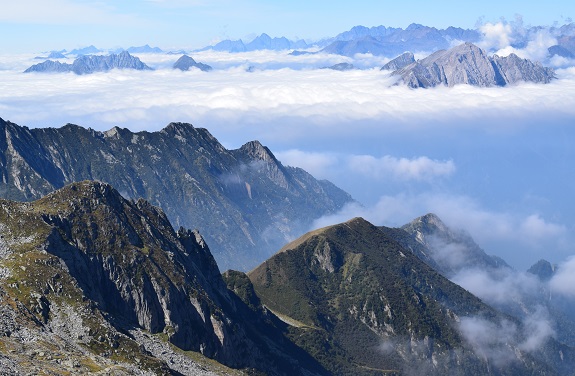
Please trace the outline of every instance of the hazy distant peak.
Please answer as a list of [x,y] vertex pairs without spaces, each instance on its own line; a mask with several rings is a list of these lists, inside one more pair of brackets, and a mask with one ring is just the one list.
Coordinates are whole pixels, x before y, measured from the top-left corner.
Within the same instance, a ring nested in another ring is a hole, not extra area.
[[543,259],[541,259],[527,270],[527,272],[537,276],[540,280],[544,281],[548,281],[555,274],[556,270],[555,266],[548,261]]

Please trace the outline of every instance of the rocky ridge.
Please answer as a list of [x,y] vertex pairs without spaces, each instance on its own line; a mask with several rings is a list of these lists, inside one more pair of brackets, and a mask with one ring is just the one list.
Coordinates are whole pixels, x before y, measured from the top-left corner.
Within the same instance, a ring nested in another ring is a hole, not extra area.
[[483,50],[471,43],[465,43],[447,50],[440,50],[421,60],[414,62],[395,71],[392,74],[400,77],[406,85],[412,88],[427,88],[442,85],[450,87],[459,84],[465,84],[482,87],[504,86],[521,82],[548,83],[555,77],[553,69],[544,67],[539,63],[534,63],[526,59],[522,59],[513,53],[506,57],[490,56]]
[[[575,359],[573,349],[559,343],[550,337],[542,338],[537,349],[526,348],[523,344],[531,329],[514,318],[501,314],[441,275],[396,240],[399,229],[377,228],[359,217],[347,222],[314,231],[287,245],[275,255],[248,274],[254,289],[263,304],[290,325],[289,332],[290,338],[320,361],[333,374],[394,374],[464,375],[473,374],[494,375],[539,374],[560,375],[571,372]],[[475,329],[488,331],[488,327],[510,330],[502,341],[497,334],[481,336],[479,342]]]
[[4,351],[0,362],[16,369],[31,370],[28,359],[44,360],[56,370],[70,369],[76,372],[101,371],[116,373],[172,374],[183,370],[175,361],[191,364],[184,374],[198,374],[207,368],[185,356],[185,351],[195,352],[237,369],[251,369],[270,374],[321,374],[322,370],[309,356],[285,339],[282,334],[262,312],[247,306],[228,289],[203,238],[196,232],[181,228],[175,232],[162,211],[143,200],[127,201],[112,187],[103,183],[87,181],[72,184],[31,203],[0,200],[0,266],[3,271],[0,281],[1,348],[15,351]]
[[57,61],[48,60],[42,63],[36,64],[26,69],[24,73],[38,72],[47,73],[53,73],[72,72],[79,75],[85,74],[89,74],[97,72],[104,72],[115,69],[153,70],[137,57],[131,55],[126,50],[118,54],[112,54],[105,56],[85,55],[77,57],[72,64],[65,63],[61,63]]
[[302,169],[284,166],[260,142],[250,142],[236,150],[226,150],[207,130],[184,123],[172,123],[159,132],[144,132],[134,133],[127,129],[115,128],[103,133],[70,124],[58,129],[51,128],[29,129],[0,119],[0,197],[22,201],[34,200],[67,184],[89,178],[110,183],[126,197],[137,199],[141,197],[162,208],[174,225],[198,229],[206,239],[221,268],[247,270],[265,259],[287,242],[305,231],[317,217],[338,211],[351,197],[327,181],[316,180]]

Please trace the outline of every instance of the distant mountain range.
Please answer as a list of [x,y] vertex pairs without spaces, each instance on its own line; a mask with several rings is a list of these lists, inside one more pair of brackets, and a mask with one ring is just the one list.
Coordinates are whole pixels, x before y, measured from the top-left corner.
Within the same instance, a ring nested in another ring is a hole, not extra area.
[[284,37],[276,38],[277,37],[272,38],[264,33],[250,41],[252,42],[245,43],[241,40],[224,40],[212,46],[208,46],[196,51],[212,50],[216,51],[237,52],[245,52],[261,50],[273,50],[277,51],[293,49],[304,49],[309,47],[307,43],[303,40],[291,41]]
[[522,59],[514,54],[504,57],[490,56],[483,50],[471,43],[465,43],[451,49],[438,51],[419,61],[414,61],[413,56],[404,54],[386,64],[382,69],[398,68],[392,74],[400,77],[404,83],[413,88],[426,88],[441,85],[450,87],[459,84],[467,84],[480,87],[503,86],[520,82],[549,83],[555,76],[553,69],[544,67],[539,63],[534,63],[526,59]]
[[275,157],[270,150],[256,141],[249,142],[237,150],[227,150],[205,129],[182,123],[172,123],[159,132],[134,132],[116,127],[106,132],[99,132],[70,124],[58,129],[50,128],[29,129],[0,119],[0,197],[27,201],[37,199],[72,182],[91,179],[110,183],[126,197],[137,199],[141,196],[163,209],[174,225],[199,229],[206,239],[221,267],[248,270],[264,260],[288,241],[307,230],[315,219],[339,210],[353,198],[328,181],[316,179],[302,169],[284,166]]
[[[475,43],[480,41],[484,37],[478,29],[465,29],[451,26],[443,29],[413,23],[406,28],[399,28],[380,26],[369,27],[358,25],[333,37],[311,42],[301,39],[294,41],[284,37],[271,37],[265,32],[248,42],[239,39],[235,40],[227,39],[216,44],[204,47],[195,51],[215,50],[234,53],[264,50],[272,50],[276,51],[291,50],[293,55],[316,53],[308,51],[300,51],[312,48],[317,51],[353,57],[357,54],[370,54],[378,56],[395,57],[407,51],[418,53],[432,53],[438,50],[448,49],[454,45],[466,42]],[[554,26],[545,28],[556,38],[558,43],[548,49],[550,57],[555,55],[567,58],[575,58],[575,22],[558,27]],[[515,48],[525,48],[533,35],[541,30],[542,26],[533,26],[513,35],[511,46]],[[59,58],[64,55],[91,55],[104,52],[92,45],[87,47],[68,51],[54,51],[54,55],[47,58]],[[126,51],[130,53],[161,53],[166,52],[158,47],[151,47],[147,44],[143,46],[115,49],[108,51],[117,54]],[[173,54],[187,54],[182,50],[166,53]]]
[[405,29],[398,28],[387,28],[383,26],[368,28],[360,26],[354,27],[349,31],[338,35],[320,51],[352,57],[358,54],[370,54],[380,56],[396,56],[406,51],[419,52],[431,52],[441,49],[449,48],[454,41],[467,42],[475,42],[480,40],[481,35],[478,31],[451,27],[443,30],[417,24],[412,24]]
[[132,56],[129,52],[125,51],[118,54],[111,54],[106,56],[98,55],[84,55],[76,58],[72,64],[64,63],[57,61],[48,60],[42,63],[36,64],[25,70],[24,73],[38,72],[47,73],[54,73],[73,72],[77,74],[90,74],[96,72],[104,72],[114,69],[153,70],[145,64],[137,57]]

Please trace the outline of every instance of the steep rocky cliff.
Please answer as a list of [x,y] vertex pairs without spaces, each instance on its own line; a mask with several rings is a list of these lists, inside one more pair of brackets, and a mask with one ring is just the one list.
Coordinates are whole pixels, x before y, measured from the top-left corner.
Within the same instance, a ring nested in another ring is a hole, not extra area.
[[[56,354],[69,352],[79,371],[89,368],[82,363],[93,362],[96,369],[105,369],[118,361],[129,369],[146,369],[154,373],[169,373],[174,370],[162,353],[154,355],[152,350],[162,346],[176,356],[167,344],[171,344],[183,351],[194,351],[234,368],[249,368],[271,374],[323,373],[322,368],[302,350],[291,344],[263,313],[249,307],[229,291],[207,246],[199,233],[181,228],[175,231],[162,211],[143,200],[129,201],[121,197],[115,189],[104,183],[88,181],[72,184],[31,203],[20,203],[0,199],[0,310],[4,317],[0,335],[0,348],[23,346],[29,341],[53,358]],[[26,360],[15,353],[8,353],[7,362],[26,370]],[[54,348],[44,345],[44,341],[60,343]]]
[[141,197],[162,208],[174,225],[198,229],[206,239],[221,269],[234,269],[247,270],[268,257],[276,250],[309,228],[314,219],[340,209],[351,197],[327,181],[318,181],[301,169],[283,166],[268,149],[255,140],[236,150],[227,150],[205,129],[182,123],[172,123],[159,132],[132,132],[127,129],[114,128],[106,132],[99,132],[69,124],[61,128],[28,129],[0,119],[0,197],[16,200],[33,200],[75,181],[95,179],[110,183],[126,197],[137,199]]

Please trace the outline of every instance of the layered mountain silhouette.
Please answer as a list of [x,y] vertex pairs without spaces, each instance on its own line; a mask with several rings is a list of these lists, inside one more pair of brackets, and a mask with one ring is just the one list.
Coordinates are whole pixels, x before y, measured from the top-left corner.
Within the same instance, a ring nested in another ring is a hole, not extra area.
[[326,41],[328,44],[320,51],[352,57],[357,54],[368,54],[391,57],[396,56],[406,51],[421,52],[431,52],[441,49],[449,48],[453,41],[472,42],[480,40],[479,31],[452,27],[445,29],[439,29],[418,24],[411,24],[406,29],[381,26],[368,28],[363,26],[357,26]]
[[[567,345],[575,346],[575,318],[572,307],[566,305],[563,299],[551,295],[548,283],[557,269],[546,260],[539,260],[525,273],[515,271],[501,258],[486,254],[469,235],[461,230],[453,230],[446,225],[435,215],[430,213],[416,219],[400,228],[408,234],[407,238],[396,234],[395,239],[421,259],[443,275],[457,282],[471,280],[482,281],[481,286],[474,286],[478,291],[497,290],[480,297],[488,304],[500,311],[520,319],[528,321],[537,318],[542,325],[548,325],[556,331],[556,338]],[[530,286],[522,289],[521,285]]]
[[246,43],[240,39],[241,40],[224,40],[212,46],[208,46],[201,49],[199,51],[209,50],[230,52],[234,53],[241,52],[245,52],[263,50],[272,50],[279,51],[293,49],[304,49],[308,47],[307,43],[304,40],[292,41],[284,37],[277,38],[277,37],[272,38],[267,34],[263,33],[249,42]]
[[124,51],[118,54],[102,55],[84,55],[76,58],[72,64],[49,60],[32,66],[25,70],[24,73],[39,72],[50,72],[54,73],[73,72],[80,75],[98,72],[104,72],[114,69],[153,70],[137,57],[133,56],[127,51]]
[[0,197],[16,200],[33,200],[73,182],[88,179],[110,183],[127,198],[144,198],[163,209],[174,225],[199,229],[208,242],[221,268],[247,270],[264,260],[288,241],[309,229],[313,221],[323,215],[336,212],[353,199],[348,194],[327,181],[317,180],[302,169],[283,166],[268,149],[255,140],[236,150],[227,150],[205,129],[182,123],[172,123],[161,131],[133,133],[127,129],[114,128],[106,132],[99,132],[70,124],[58,129],[51,128],[31,129],[0,120],[0,157],[3,161],[0,167]]
[[[403,82],[411,88],[427,88],[442,85],[451,87],[458,84],[467,84],[480,87],[503,86],[520,82],[548,83],[555,77],[553,69],[544,67],[539,63],[534,63],[529,60],[520,58],[514,54],[504,57],[500,57],[496,55],[490,56],[483,50],[471,43],[465,43],[447,50],[440,50],[421,60],[413,62],[394,71],[393,75],[400,76]],[[401,58],[397,63],[405,60]]]

